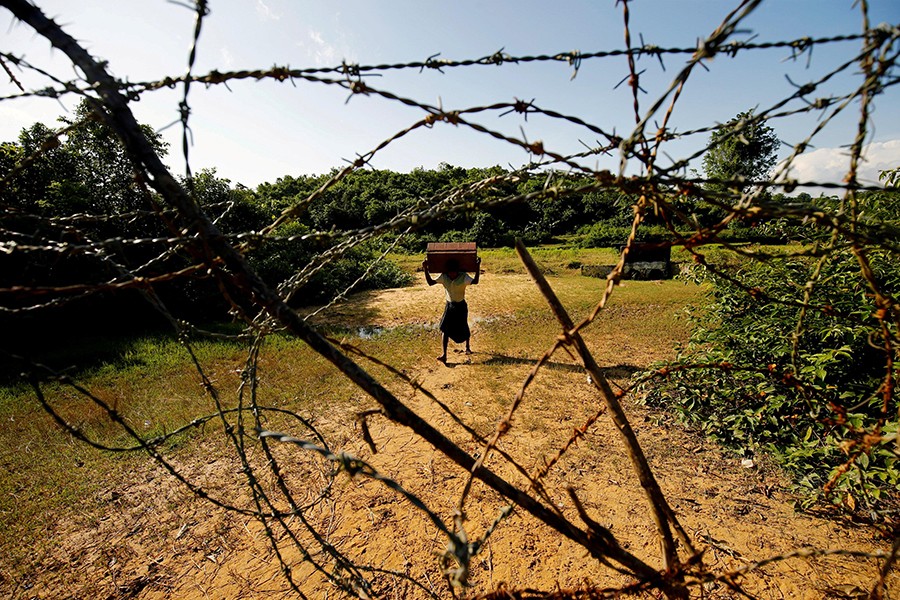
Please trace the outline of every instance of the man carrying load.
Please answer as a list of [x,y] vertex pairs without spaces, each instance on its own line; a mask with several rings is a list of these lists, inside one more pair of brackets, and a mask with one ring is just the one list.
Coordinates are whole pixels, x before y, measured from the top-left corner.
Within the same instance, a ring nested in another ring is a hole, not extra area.
[[427,258],[423,263],[423,268],[426,282],[430,286],[440,283],[444,286],[446,297],[446,303],[444,312],[440,322],[440,330],[442,334],[442,355],[438,357],[439,361],[446,362],[448,342],[451,338],[455,343],[465,342],[465,354],[471,354],[470,341],[471,336],[468,321],[468,309],[465,297],[466,286],[478,284],[480,279],[480,258],[475,259],[475,274],[473,278],[469,273],[460,271],[459,262],[452,258],[446,261],[443,273],[436,279],[432,278],[430,272]]

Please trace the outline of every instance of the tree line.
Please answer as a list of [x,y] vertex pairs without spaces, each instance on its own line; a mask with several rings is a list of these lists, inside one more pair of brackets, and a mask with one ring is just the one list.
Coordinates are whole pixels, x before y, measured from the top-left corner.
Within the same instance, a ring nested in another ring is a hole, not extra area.
[[[356,282],[354,290],[405,285],[410,277],[388,261],[369,267],[387,246],[400,252],[421,253],[429,241],[475,241],[482,247],[510,247],[517,237],[532,245],[560,241],[583,247],[614,247],[623,244],[630,231],[637,199],[615,188],[549,196],[539,194],[550,177],[558,188],[578,189],[592,183],[587,175],[557,172],[518,173],[514,181],[503,167],[464,168],[443,164],[436,169],[416,169],[408,173],[362,168],[346,175],[314,198],[296,218],[261,237],[251,235],[270,226],[282,212],[302,204],[336,174],[285,176],[251,190],[205,170],[182,182],[202,208],[214,217],[220,229],[240,242],[251,264],[269,285],[278,286],[334,245],[341,234],[385,222],[417,206],[492,177],[494,182],[468,193],[469,209],[451,212],[406,232],[393,231],[348,248],[302,281],[293,297],[294,305],[312,305],[326,301]],[[103,285],[119,280],[124,270],[149,278],[186,269],[191,261],[170,242],[178,236],[179,224],[162,210],[153,193],[137,179],[121,144],[84,101],[69,118],[61,118],[62,135],[40,122],[22,130],[17,140],[0,143],[0,201],[6,207],[4,225],[8,251],[0,255],[0,288],[12,288],[23,283],[49,289],[87,282]],[[107,324],[115,332],[134,324],[159,322],[159,316],[133,317],[149,312],[136,291],[116,292],[113,284],[106,293],[73,292],[68,299],[38,311],[3,316],[11,330],[70,330],[75,323]],[[762,125],[750,132],[745,128],[740,140],[751,142],[749,149],[734,136],[717,131],[703,165],[714,177],[757,177],[774,163],[775,139],[772,129]],[[205,321],[226,320],[230,309],[210,279],[196,273],[155,284],[154,289],[178,318]],[[784,242],[803,235],[803,228],[772,220],[749,227],[736,220],[720,237],[732,241]],[[678,195],[676,206],[702,228],[716,223],[725,212],[702,198]],[[663,242],[672,239],[673,231],[664,227],[668,216],[647,214],[637,240]],[[143,131],[160,155],[168,148],[159,135],[146,126]],[[16,309],[16,294],[7,292],[0,300],[0,306]],[[513,203],[490,201],[533,194],[533,198]],[[753,118],[751,112],[736,116],[734,123]]]

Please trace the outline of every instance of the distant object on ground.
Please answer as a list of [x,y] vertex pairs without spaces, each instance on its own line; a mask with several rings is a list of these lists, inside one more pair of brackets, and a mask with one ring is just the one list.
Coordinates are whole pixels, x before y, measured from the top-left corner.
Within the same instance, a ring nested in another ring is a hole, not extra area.
[[[670,279],[674,274],[673,264],[671,260],[671,246],[652,243],[633,243],[626,258],[622,274],[624,279],[641,280],[653,280]],[[581,275],[602,278],[608,277],[616,265],[583,265]]]

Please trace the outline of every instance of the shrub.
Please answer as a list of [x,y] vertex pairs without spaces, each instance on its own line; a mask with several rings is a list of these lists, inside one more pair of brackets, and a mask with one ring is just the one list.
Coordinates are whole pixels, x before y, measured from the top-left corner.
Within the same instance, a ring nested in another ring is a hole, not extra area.
[[[581,232],[582,238],[578,245],[583,248],[612,248],[619,247],[625,244],[631,231],[631,226],[614,226],[604,220],[587,227]],[[636,240],[640,242],[661,242],[673,239],[671,233],[662,226],[642,226],[637,229]]]
[[[900,476],[894,443],[897,427],[896,414],[883,413],[883,383],[886,364],[884,350],[876,347],[881,324],[874,316],[876,310],[855,258],[851,254],[828,261],[815,288],[814,303],[824,309],[807,311],[795,349],[793,338],[797,328],[803,288],[808,280],[812,261],[795,258],[761,263],[745,262],[736,273],[747,289],[697,266],[691,274],[696,281],[710,284],[706,305],[692,314],[695,326],[690,342],[667,368],[666,378],[644,385],[644,402],[673,409],[683,420],[698,425],[706,434],[746,454],[765,451],[793,475],[798,487],[808,491],[805,504],[820,498],[823,485],[834,479],[830,500],[852,510],[866,510],[871,517],[880,517],[895,507]],[[895,291],[900,283],[900,268],[888,254],[875,251],[868,253],[882,290]],[[755,289],[776,301],[756,300],[746,291]],[[862,442],[877,440],[868,450]],[[854,457],[845,475],[837,477]],[[698,369],[688,365],[709,365]]]
[[[285,281],[311,262],[317,254],[327,248],[317,243],[300,237],[309,230],[305,225],[292,223],[280,228],[275,238],[268,240],[249,254],[250,264],[269,285],[276,286]],[[308,305],[327,301],[346,290],[358,280],[378,257],[383,242],[373,241],[350,249],[315,273],[295,296],[295,304]],[[408,285],[413,277],[392,262],[382,261],[373,266],[370,271],[351,291],[356,292],[368,289],[381,289]]]

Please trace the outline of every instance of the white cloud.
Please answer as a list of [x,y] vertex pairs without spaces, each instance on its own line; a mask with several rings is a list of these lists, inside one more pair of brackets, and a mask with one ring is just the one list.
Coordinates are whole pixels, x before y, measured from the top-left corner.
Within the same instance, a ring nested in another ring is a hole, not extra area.
[[58,120],[60,116],[72,116],[69,110],[74,107],[75,101],[67,99],[64,105],[45,98],[25,98],[14,105],[9,102],[0,102],[0,141],[16,141],[22,128],[28,127],[37,122],[41,122],[51,128],[57,128],[61,126]]
[[341,61],[337,58],[339,54],[336,47],[326,42],[321,32],[310,29],[308,32],[308,37],[310,45],[307,49],[307,53],[314,61],[317,66],[331,66]]
[[281,15],[274,13],[270,7],[262,0],[257,0],[256,7],[257,14],[264,20],[279,20],[281,17]]
[[[850,152],[848,148],[820,148],[801,155],[794,159],[788,177],[801,182],[817,182],[842,183],[850,168]],[[900,167],[900,139],[881,142],[874,142],[865,146],[862,153],[862,159],[857,170],[857,180],[863,185],[879,185],[878,176],[880,171]],[[821,190],[828,194],[839,193],[834,190]],[[810,189],[802,190],[798,189],[797,192],[804,191],[816,195]]]
[[222,64],[225,68],[231,68],[234,63],[234,59],[232,53],[228,47],[223,47],[220,49],[220,53]]

